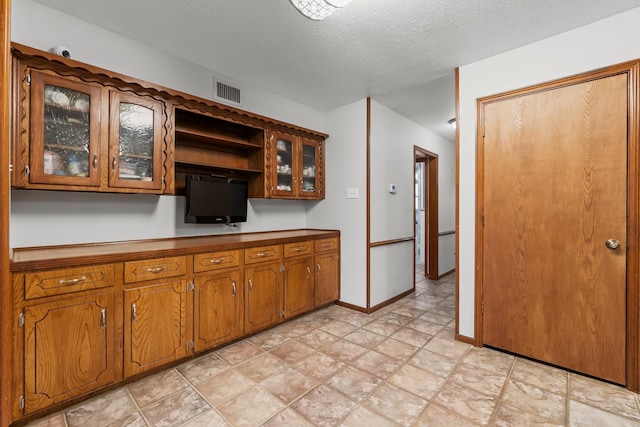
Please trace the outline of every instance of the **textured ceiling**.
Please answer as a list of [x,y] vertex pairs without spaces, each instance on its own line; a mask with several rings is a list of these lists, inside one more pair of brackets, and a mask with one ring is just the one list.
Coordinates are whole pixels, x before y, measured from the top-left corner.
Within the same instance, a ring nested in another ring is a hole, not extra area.
[[125,36],[159,48],[241,82],[246,82],[316,108],[326,110],[369,96],[450,140],[454,134],[444,123],[454,115],[453,69],[459,66],[640,6],[640,0],[395,0],[356,0],[323,21],[310,21],[295,11],[288,0],[35,0],[40,4],[57,9]]

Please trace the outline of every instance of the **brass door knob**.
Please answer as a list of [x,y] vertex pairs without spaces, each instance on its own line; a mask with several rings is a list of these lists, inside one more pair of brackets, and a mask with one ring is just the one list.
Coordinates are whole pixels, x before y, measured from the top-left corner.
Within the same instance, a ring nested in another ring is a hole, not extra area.
[[612,250],[618,249],[620,247],[620,243],[618,240],[612,239],[608,239],[605,244],[607,247],[608,248]]

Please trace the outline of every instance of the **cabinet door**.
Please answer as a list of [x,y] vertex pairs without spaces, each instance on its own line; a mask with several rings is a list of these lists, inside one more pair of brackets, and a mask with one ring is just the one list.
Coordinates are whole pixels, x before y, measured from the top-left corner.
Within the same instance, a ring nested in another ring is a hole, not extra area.
[[271,157],[268,163],[271,167],[269,171],[270,175],[270,191],[271,196],[287,198],[292,198],[296,195],[297,181],[297,138],[290,135],[279,133],[272,133],[269,140],[270,144],[268,153]]
[[298,174],[299,177],[298,194],[300,198],[309,199],[318,199],[322,198],[324,181],[323,177],[322,144],[319,142],[300,138],[300,158]]
[[124,326],[125,335],[124,340],[124,368],[125,376],[130,376],[178,359],[187,355],[186,318],[186,281],[175,281],[170,283],[157,284],[124,290],[124,315],[125,319]]
[[163,169],[162,158],[163,145],[162,138],[162,103],[151,99],[112,91],[110,95],[109,164],[109,185],[113,187],[155,190],[161,190]]
[[286,260],[284,264],[284,278],[283,282],[284,308],[284,317],[286,318],[301,314],[314,308],[314,278],[312,272],[313,267],[312,264],[313,260],[312,257],[306,257]]
[[282,317],[282,275],[280,263],[267,264],[259,265],[245,270],[245,277],[246,291],[245,295],[246,307],[246,316],[245,329],[247,333],[262,329],[278,322]]
[[196,352],[230,341],[244,334],[244,293],[241,284],[239,270],[235,269],[224,272],[214,273],[204,276],[195,278],[194,309],[194,344]]
[[99,86],[76,81],[53,75],[31,70],[29,171],[29,183],[71,185],[76,186],[97,187],[100,183],[100,165],[99,156],[100,152],[101,90]]
[[315,295],[315,305],[320,306],[335,301],[339,299],[340,283],[339,258],[337,252],[329,252],[327,253],[315,256],[316,272]]
[[25,413],[30,413],[76,396],[81,395],[115,381],[115,333],[116,323],[113,292],[86,297],[74,298],[63,301],[26,307],[24,314],[25,350],[24,354],[25,372]]

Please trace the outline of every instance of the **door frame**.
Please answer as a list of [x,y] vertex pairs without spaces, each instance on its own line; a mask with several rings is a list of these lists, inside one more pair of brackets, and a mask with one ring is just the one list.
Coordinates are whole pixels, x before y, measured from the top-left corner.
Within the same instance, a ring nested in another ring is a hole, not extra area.
[[0,377],[7,380],[2,381],[0,385],[0,426],[10,425],[11,420],[13,397],[11,388],[13,384],[12,378],[13,356],[12,346],[14,320],[13,316],[11,276],[9,263],[10,257],[9,220],[10,182],[9,176],[10,106],[11,83],[10,76],[10,34],[11,0],[0,0],[0,51],[2,56],[0,60],[0,128],[0,178],[0,281],[0,336]]
[[626,388],[638,393],[640,381],[638,367],[639,343],[638,335],[640,331],[639,317],[640,309],[639,293],[640,285],[640,216],[640,192],[639,188],[640,172],[638,164],[640,157],[639,115],[640,111],[640,60],[627,62],[532,86],[482,98],[477,99],[476,183],[475,254],[476,275],[475,280],[475,346],[483,346],[483,246],[484,236],[483,223],[484,201],[484,109],[487,104],[522,96],[541,92],[621,74],[628,74],[628,125],[627,158],[627,231],[628,235],[627,254],[626,346]]
[[[424,162],[423,197],[425,204],[425,224],[424,231],[425,265],[425,277],[431,280],[438,280],[438,242],[439,238],[438,229],[438,155],[414,145],[414,175],[415,173],[415,164]],[[416,229],[414,220],[414,238],[416,235]],[[414,201],[416,195],[414,186]]]

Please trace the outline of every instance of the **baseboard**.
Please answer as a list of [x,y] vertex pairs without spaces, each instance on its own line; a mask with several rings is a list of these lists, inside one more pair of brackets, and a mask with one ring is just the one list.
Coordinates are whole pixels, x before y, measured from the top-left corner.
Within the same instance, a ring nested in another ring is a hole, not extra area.
[[381,309],[409,295],[414,292],[415,292],[415,288],[412,288],[390,299],[376,305],[377,306],[370,307],[368,313],[372,313]]
[[437,280],[439,280],[455,272],[455,268],[441,275],[439,275]]
[[416,290],[412,288],[375,306],[373,307],[367,308],[347,303],[341,301],[337,301],[336,304],[337,305],[354,310],[364,313],[369,314],[373,313],[409,295]]
[[367,314],[368,314],[368,310],[364,307],[359,306],[347,303],[341,301],[337,301],[336,304],[337,305],[347,308],[357,311]]
[[482,346],[481,345],[481,344],[476,342],[475,338],[469,337],[456,333],[455,336],[455,340],[478,347]]

